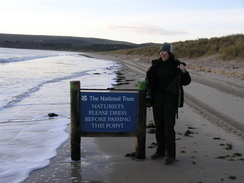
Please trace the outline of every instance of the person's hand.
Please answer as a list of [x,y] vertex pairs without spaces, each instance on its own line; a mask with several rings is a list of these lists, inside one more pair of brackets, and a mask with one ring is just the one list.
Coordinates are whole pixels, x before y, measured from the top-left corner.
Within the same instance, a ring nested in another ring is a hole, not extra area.
[[185,66],[182,64],[181,63],[179,67],[184,74],[186,71]]
[[151,69],[150,68],[149,66],[146,70],[145,68],[145,72],[147,72]]

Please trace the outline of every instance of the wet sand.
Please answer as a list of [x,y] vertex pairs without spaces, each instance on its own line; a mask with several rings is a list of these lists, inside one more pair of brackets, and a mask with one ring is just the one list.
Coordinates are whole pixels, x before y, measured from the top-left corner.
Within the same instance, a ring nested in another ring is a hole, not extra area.
[[[149,148],[155,141],[155,134],[151,133],[147,133],[146,138],[146,160],[138,160],[131,157],[125,157],[125,155],[135,151],[136,137],[110,137],[82,138],[81,143],[81,161],[75,162],[70,160],[70,144],[69,140],[60,147],[57,151],[57,156],[51,160],[50,165],[44,169],[33,171],[25,182],[76,182],[97,183],[101,182],[118,183],[149,183],[147,182],[159,183],[163,182],[172,183],[178,182],[185,183],[201,183],[233,182],[238,183],[244,182],[243,166],[244,164],[244,142],[242,138],[234,133],[232,133],[222,127],[218,126],[205,116],[198,112],[189,105],[185,104],[185,106],[179,110],[179,118],[176,123],[175,129],[177,134],[176,139],[176,145],[177,153],[176,162],[172,165],[163,165],[163,158],[151,161],[150,156],[155,152],[155,148]],[[144,76],[136,73],[131,70],[127,67],[122,68],[121,72],[124,77],[115,88],[126,89],[135,89],[138,81],[144,80]],[[184,89],[195,97],[199,91],[199,85],[193,83]],[[91,54],[93,56],[118,61],[123,64],[123,60],[129,60],[129,58],[102,55],[104,56]],[[229,82],[233,79],[238,81],[243,87],[243,79],[232,78],[222,74],[213,77],[220,77]],[[152,109],[148,107],[147,116],[147,124],[153,123]],[[211,77],[212,72],[201,71],[201,74]],[[239,116],[235,117],[237,121],[243,118],[243,114],[238,112]],[[243,103],[243,98],[238,98],[238,102]],[[139,61],[132,58],[130,61],[137,62]],[[239,67],[241,73],[243,68]],[[220,108],[225,106],[215,106]],[[234,110],[229,107],[229,111]],[[194,73],[197,69],[192,70]],[[215,91],[211,92],[215,95]],[[149,132],[150,128],[146,130]]]

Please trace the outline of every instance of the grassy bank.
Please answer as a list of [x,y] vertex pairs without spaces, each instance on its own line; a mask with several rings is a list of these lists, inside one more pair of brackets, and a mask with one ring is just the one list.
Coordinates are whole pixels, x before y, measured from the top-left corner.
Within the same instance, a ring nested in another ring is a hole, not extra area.
[[[185,57],[188,58],[196,58],[202,56],[206,56],[218,54],[221,58],[222,60],[226,60],[239,58],[240,59],[244,59],[244,35],[242,34],[238,34],[236,35],[232,35],[218,38],[204,39],[192,40],[181,42],[175,42],[171,44],[175,47],[174,48],[176,57],[181,58]],[[116,54],[131,55],[138,55],[150,57],[153,56],[158,56],[158,52],[159,48],[162,45],[153,45],[155,46],[150,46],[146,47],[130,49],[120,50],[109,52],[108,53]]]

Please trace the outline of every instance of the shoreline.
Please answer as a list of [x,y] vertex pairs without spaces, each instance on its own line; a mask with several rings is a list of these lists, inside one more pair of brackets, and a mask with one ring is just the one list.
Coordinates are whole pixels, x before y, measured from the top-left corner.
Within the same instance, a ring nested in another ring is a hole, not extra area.
[[[110,167],[113,162],[109,160],[110,153],[105,153],[100,150],[100,145],[99,139],[102,139],[102,137],[82,137],[81,142],[81,161],[71,161],[70,144],[70,138],[64,143],[56,150],[57,154],[55,157],[50,160],[50,164],[46,167],[32,171],[29,176],[24,182],[26,183],[39,182],[58,182],[62,183],[67,182],[86,182],[107,183],[107,175],[112,171]],[[137,89],[137,78],[138,76],[124,68],[123,69],[123,64],[119,62],[121,64],[121,68],[117,71],[116,70],[117,75],[116,80],[117,84],[114,84],[112,88],[129,89]],[[66,132],[70,134],[70,124],[67,128]],[[81,56],[86,56],[89,58],[96,58],[92,56],[83,55]],[[128,73],[130,80],[127,79]],[[125,79],[125,72],[127,73]],[[101,161],[100,164],[96,162]],[[108,59],[112,61],[114,60]]]
[[[135,183],[139,182],[144,183],[152,182],[159,183],[163,181],[169,183],[181,182],[185,183],[192,182],[228,182],[232,181],[236,183],[240,183],[244,181],[244,176],[242,172],[243,162],[243,156],[238,157],[238,153],[244,155],[244,143],[234,135],[226,132],[222,129],[212,124],[206,119],[198,114],[187,105],[179,110],[179,118],[176,123],[175,129],[177,136],[176,147],[177,151],[176,162],[172,165],[168,166],[163,164],[163,159],[155,160],[150,159],[151,154],[155,153],[155,148],[148,148],[155,141],[155,137],[153,133],[148,133],[150,129],[147,129],[146,140],[146,160],[137,160],[124,155],[135,151],[135,137],[104,137],[92,138],[95,144],[85,144],[90,140],[81,142],[81,146],[89,145],[93,146],[90,153],[82,147],[81,153],[82,159],[87,159],[95,153],[96,149],[103,155],[109,155],[108,159],[101,159],[93,164],[98,164],[96,168],[104,169],[103,176],[96,176],[94,170],[88,169],[84,166],[83,161],[73,162],[70,159],[70,143],[68,139],[57,151],[57,156],[51,160],[50,165],[43,169],[37,170],[31,173],[29,177],[25,182],[69,182],[124,183]],[[143,80],[143,76],[134,73],[123,66],[123,59],[111,56],[103,56],[88,54],[96,58],[107,59],[121,63],[122,67],[120,71],[124,77],[120,82],[124,84],[114,86],[115,88],[126,89],[136,88],[137,82]],[[152,108],[147,108],[147,124],[153,121],[152,112]],[[232,149],[226,150],[227,144],[231,144]],[[84,174],[89,174],[88,176],[84,178]],[[189,136],[184,134],[189,131]]]

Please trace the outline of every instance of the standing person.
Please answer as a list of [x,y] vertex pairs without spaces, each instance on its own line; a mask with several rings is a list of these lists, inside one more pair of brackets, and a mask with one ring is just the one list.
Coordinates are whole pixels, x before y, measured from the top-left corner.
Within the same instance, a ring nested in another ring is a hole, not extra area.
[[172,164],[175,160],[176,155],[175,134],[174,130],[176,114],[178,114],[178,107],[183,107],[183,89],[182,85],[186,86],[191,83],[191,78],[189,74],[185,68],[185,63],[176,60],[173,53],[173,49],[172,45],[168,43],[164,43],[159,50],[160,58],[152,61],[152,66],[146,70],[148,84],[152,99],[153,114],[156,130],[157,151],[150,157],[153,159],[164,157],[166,155],[167,157],[164,162],[166,165]]

